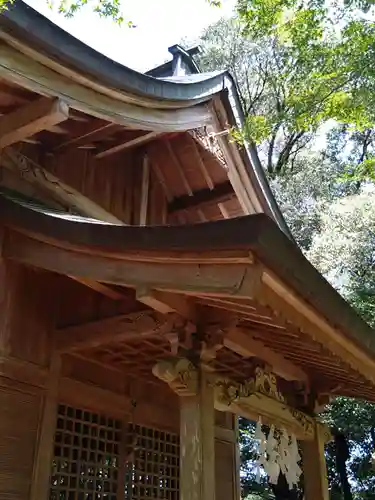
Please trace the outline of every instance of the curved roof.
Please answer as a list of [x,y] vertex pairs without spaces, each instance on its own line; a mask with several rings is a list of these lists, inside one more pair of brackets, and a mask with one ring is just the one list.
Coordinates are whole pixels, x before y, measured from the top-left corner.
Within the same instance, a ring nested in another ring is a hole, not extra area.
[[[148,227],[115,225],[59,214],[0,195],[0,222],[15,232],[4,238],[3,253],[4,257],[54,272],[130,287],[147,286],[161,290],[172,290],[195,297],[218,297],[239,305],[245,300],[256,300],[261,290],[269,289],[271,280],[283,287],[278,300],[287,301],[289,294],[294,305],[302,300],[305,310],[303,324],[307,330],[310,322],[316,322],[316,334],[324,331],[330,340],[313,336],[314,342],[327,343],[337,356],[351,367],[346,369],[348,374],[353,369],[357,371],[352,383],[348,378],[347,387],[340,387],[340,393],[373,399],[373,388],[369,389],[369,383],[375,385],[375,342],[372,330],[318,272],[269,217],[261,214],[193,225]],[[286,344],[286,356],[294,349],[309,352],[303,344],[307,338],[300,332],[295,339],[297,345]],[[319,376],[325,376],[328,369],[326,362],[318,370]],[[277,336],[282,336],[282,330],[278,327]],[[305,360],[301,366],[309,365],[310,360]],[[337,362],[333,357],[332,366]]]
[[103,84],[121,91],[162,100],[182,101],[209,98],[212,94],[221,90],[225,87],[225,78],[227,71],[210,74],[200,74],[195,81],[179,82],[164,81],[136,71],[112,60],[83,43],[59,27],[22,1],[18,0],[8,6],[8,9],[1,14],[1,29],[21,41],[32,45],[34,48],[74,70],[92,77]]
[[[232,126],[242,127],[244,117],[235,83],[230,73],[226,71],[180,76],[168,78],[155,78],[149,75],[140,73],[114,61],[86,45],[53,23],[20,0],[16,0],[0,15],[0,37],[16,46],[22,45],[24,53],[29,50],[31,56],[35,58],[55,69],[54,64],[58,64],[66,76],[71,77],[69,71],[74,73],[74,79],[88,87],[124,102],[151,108],[160,108],[158,118],[163,113],[167,113],[166,108],[180,110],[181,114],[181,120],[175,115],[169,115],[171,130],[178,123],[179,127],[195,128],[199,126],[199,115],[186,114],[186,108],[190,108],[193,112],[197,112],[197,104],[211,100],[219,94],[230,116]],[[269,187],[254,144],[248,144],[242,154],[242,160],[266,211],[275,219],[283,231],[292,239],[291,234]],[[86,112],[93,112],[103,118],[107,112],[109,120],[114,118],[121,119],[114,103],[111,114],[106,102],[96,104],[101,109],[93,109],[86,105],[80,109]],[[51,91],[38,81],[34,88],[42,92]],[[142,119],[137,116],[133,119],[133,123],[142,124]],[[143,122],[144,129],[152,128],[152,124]],[[206,124],[203,112],[201,127]],[[77,105],[77,93],[72,98]],[[62,95],[59,91],[59,95],[68,99],[72,96]],[[13,59],[8,66],[14,67]],[[134,108],[129,114],[134,113]]]

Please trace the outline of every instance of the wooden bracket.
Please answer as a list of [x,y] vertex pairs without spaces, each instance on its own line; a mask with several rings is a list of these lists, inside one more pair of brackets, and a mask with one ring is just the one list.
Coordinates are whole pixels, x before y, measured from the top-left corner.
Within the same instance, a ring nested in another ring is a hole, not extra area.
[[174,314],[162,317],[153,311],[145,310],[117,316],[79,325],[61,329],[56,331],[54,337],[56,349],[61,352],[71,352],[88,349],[113,342],[123,341],[148,337],[156,335],[161,335],[169,333],[174,327],[175,323],[179,324],[179,321],[185,321]]
[[[228,378],[219,376],[212,371],[206,371],[208,380],[214,391],[215,408],[220,411],[230,412],[253,420],[261,416],[266,424],[274,424],[280,427],[284,427],[301,439],[313,439],[316,425],[314,418],[287,404],[277,385],[277,377],[271,372],[266,371],[260,367],[256,367],[254,377],[242,383],[234,381]],[[191,361],[185,358],[176,358],[172,360],[158,362],[153,369],[153,375],[165,382],[180,396],[194,396],[198,394],[199,386],[199,370],[205,368],[203,363],[198,368]]]
[[69,106],[60,99],[51,99],[44,97],[25,105],[0,118],[0,149],[2,149],[32,136],[41,131],[49,129],[61,122],[68,119],[69,115]]

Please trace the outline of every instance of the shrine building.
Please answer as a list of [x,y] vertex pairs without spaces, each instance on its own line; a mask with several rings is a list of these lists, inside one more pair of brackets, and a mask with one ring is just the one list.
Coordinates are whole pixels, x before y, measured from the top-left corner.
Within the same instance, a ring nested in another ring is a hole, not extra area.
[[194,58],[198,49],[187,51],[177,45],[170,48],[171,61],[143,75],[106,58],[67,33],[19,0],[0,15],[0,281],[0,500],[240,500],[240,483],[237,417],[242,416],[258,422],[259,465],[274,483],[283,475],[291,489],[303,477],[305,500],[328,500],[328,488],[324,451],[330,432],[316,419],[317,411],[338,394],[375,402],[375,337],[373,331],[304,257],[290,233],[270,189],[254,144],[240,145],[232,140],[230,131],[243,125],[243,112],[234,80],[228,72],[200,73]]

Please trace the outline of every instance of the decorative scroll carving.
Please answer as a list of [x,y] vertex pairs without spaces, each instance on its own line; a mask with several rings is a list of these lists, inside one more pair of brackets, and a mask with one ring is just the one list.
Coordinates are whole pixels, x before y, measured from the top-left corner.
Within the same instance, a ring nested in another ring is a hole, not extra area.
[[224,404],[230,405],[231,403],[236,402],[244,398],[248,398],[255,393],[259,393],[271,398],[282,403],[286,402],[283,396],[279,391],[277,387],[277,377],[271,372],[265,371],[260,367],[256,367],[255,372],[255,377],[243,383],[236,382],[229,379],[217,378],[215,381],[215,386],[217,389],[217,398]]
[[168,384],[174,392],[175,392],[180,396],[190,396],[198,394],[198,370],[190,361],[184,358],[176,358],[169,361],[162,361],[156,364],[153,369],[153,374],[158,378],[162,380]]
[[260,393],[271,398],[276,400],[280,402],[285,402],[284,396],[280,393],[277,387],[277,379],[275,374],[270,371],[266,371],[259,367],[255,368],[255,390]]
[[314,436],[315,422],[313,418],[298,410],[294,408],[289,408],[289,410],[292,416],[300,425],[304,431],[305,435]]
[[[298,410],[287,405],[284,397],[280,392],[277,386],[277,377],[271,372],[256,366],[254,377],[242,383],[210,373],[208,375],[209,383],[214,387],[214,394],[215,408],[220,411],[227,411],[255,420],[260,416],[270,425],[273,424],[290,432],[303,439],[313,439],[316,425],[314,418]],[[199,370],[193,363],[184,358],[176,358],[171,360],[158,363],[153,370],[154,375],[167,383],[179,396],[192,396],[198,394]],[[206,369],[203,364],[200,369]]]
[[228,379],[217,377],[214,378],[215,397],[215,408],[222,411],[227,411],[253,419],[257,419],[261,415],[268,424],[274,424],[280,427],[284,427],[302,439],[309,439],[313,438],[315,430],[315,422],[313,418],[302,412],[286,404],[285,399],[277,387],[277,378],[273,373],[256,366],[254,378],[242,383]]
[[256,391],[255,384],[255,380],[250,380],[244,383],[235,382],[229,379],[217,378],[214,383],[215,391],[215,399],[220,406],[229,406],[238,401],[242,399],[247,398],[254,394]]

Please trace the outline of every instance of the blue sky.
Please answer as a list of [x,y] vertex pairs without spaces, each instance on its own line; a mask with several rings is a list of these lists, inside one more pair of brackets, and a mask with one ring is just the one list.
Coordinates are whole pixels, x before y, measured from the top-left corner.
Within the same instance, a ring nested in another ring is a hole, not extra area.
[[164,62],[170,58],[167,49],[171,45],[180,42],[182,38],[195,39],[205,27],[214,22],[223,16],[229,16],[235,4],[234,0],[222,0],[222,8],[211,7],[206,0],[122,0],[122,9],[126,19],[130,19],[137,27],[130,30],[127,26],[118,27],[112,21],[100,18],[92,12],[89,7],[85,7],[74,19],[66,19],[61,15],[49,8],[46,0],[26,0],[27,3],[67,31],[95,49],[117,61],[139,71],[144,71]]

